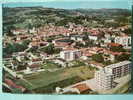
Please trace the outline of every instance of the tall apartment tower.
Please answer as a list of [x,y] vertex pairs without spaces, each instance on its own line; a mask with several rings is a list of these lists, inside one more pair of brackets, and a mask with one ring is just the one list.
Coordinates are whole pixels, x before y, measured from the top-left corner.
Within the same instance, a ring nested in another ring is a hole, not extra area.
[[103,70],[97,71],[95,74],[95,80],[97,87],[98,90],[107,90],[113,88],[113,74],[109,73],[106,73],[104,69]]
[[98,90],[107,90],[112,88],[116,86],[117,83],[114,82],[115,79],[118,78],[122,77],[131,73],[131,62],[129,61],[122,61],[124,62],[115,63],[117,64],[112,64],[108,66],[107,66],[104,68],[96,72],[95,73],[95,80]]

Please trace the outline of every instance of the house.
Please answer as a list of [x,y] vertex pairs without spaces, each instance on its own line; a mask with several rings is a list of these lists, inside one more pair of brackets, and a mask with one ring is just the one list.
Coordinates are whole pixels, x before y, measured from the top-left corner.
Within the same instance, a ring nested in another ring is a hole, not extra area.
[[36,33],[37,32],[34,26],[33,28],[29,30],[29,33]]
[[32,41],[28,46],[29,48],[36,47],[47,46],[48,44],[48,42],[41,41],[37,42],[38,41]]
[[27,30],[23,29],[18,29],[14,30],[10,30],[12,31],[14,35],[23,34],[27,33]]
[[105,44],[110,43],[112,42],[112,38],[111,35],[106,33],[107,34],[104,34],[105,39],[104,37],[103,40]]
[[27,71],[31,72],[35,72],[40,69],[41,69],[41,65],[37,63],[33,64],[32,64],[27,67]]
[[115,37],[115,38],[114,42],[117,43],[121,44],[125,49],[130,49],[131,47],[131,36],[130,36],[124,35],[126,36],[119,36]]
[[76,41],[81,41],[81,42],[85,39],[85,35],[72,35],[71,34],[70,39]]
[[87,37],[91,40],[97,41],[98,39],[99,38],[95,35],[90,35]]
[[113,47],[117,47],[122,46],[122,44],[116,43],[109,43],[106,45],[110,48]]
[[103,53],[104,51],[103,52],[104,48],[96,47],[91,47],[93,48],[89,48],[89,52],[92,54]]
[[19,35],[17,36],[16,37],[16,41],[20,41],[23,40],[28,39],[29,35]]
[[30,62],[28,62],[28,65],[37,64],[41,64],[43,62],[41,58],[33,58],[33,60],[32,58]]
[[61,42],[57,42],[53,45],[57,48],[62,48],[60,49],[71,46],[68,44],[70,43]]
[[91,91],[91,89],[87,84],[83,83],[82,84],[78,84],[72,87],[73,88],[75,88],[79,90],[79,93],[83,93]]
[[81,59],[90,59],[93,54],[92,52],[91,54],[89,50],[91,49],[87,48],[83,48],[79,50],[82,52],[82,56]]
[[104,50],[104,57],[105,55],[108,59],[109,60],[113,62],[115,61],[116,56],[118,56],[124,53],[122,52],[116,52],[118,51],[114,52],[109,50]]
[[22,92],[27,91],[25,90],[27,89],[22,86],[16,84],[16,83],[9,79],[5,78],[4,80],[7,85],[12,89],[18,89]]

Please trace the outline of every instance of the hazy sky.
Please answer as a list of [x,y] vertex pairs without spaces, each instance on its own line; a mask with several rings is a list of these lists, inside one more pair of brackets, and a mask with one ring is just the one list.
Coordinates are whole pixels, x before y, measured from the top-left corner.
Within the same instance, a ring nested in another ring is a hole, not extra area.
[[[4,4],[4,6],[13,7],[21,7],[36,6],[41,6],[45,7],[58,8],[69,9],[84,8],[93,8],[91,9],[95,8],[93,9],[106,8],[120,8],[127,9],[131,9],[131,8],[130,4],[131,0],[4,0],[9,2],[14,1],[14,2],[16,1],[18,2],[14,4],[15,3]],[[29,3],[20,3],[17,1],[25,2],[31,2]],[[41,2],[43,1],[44,3]],[[45,2],[48,1],[50,2]],[[31,3],[32,2],[34,3]]]
[[37,2],[39,2],[42,1],[40,2],[45,1],[118,1],[123,2],[121,1],[131,2],[133,0],[2,0],[5,2],[17,2],[15,1],[20,2],[33,2],[31,1]]

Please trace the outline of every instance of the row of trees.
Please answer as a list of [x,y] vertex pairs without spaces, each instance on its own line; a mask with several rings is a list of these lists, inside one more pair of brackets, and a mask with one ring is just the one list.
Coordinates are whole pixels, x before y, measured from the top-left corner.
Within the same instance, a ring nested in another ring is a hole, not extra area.
[[[106,65],[111,64],[111,61],[104,61],[104,58],[102,54],[95,54],[92,56],[92,60],[96,61],[97,62],[102,63]],[[123,54],[115,56],[116,63],[117,62],[127,60],[129,60],[130,56],[129,54],[123,53]]]
[[42,51],[48,54],[51,54],[58,53],[62,50],[59,48],[55,48],[53,44],[49,44],[49,45],[45,47],[40,49]]
[[15,52],[21,52],[28,48],[28,44],[30,43],[30,40],[26,40],[21,43],[22,44],[16,43],[12,43],[6,44],[8,45],[4,48],[3,49],[4,53],[3,51],[3,56],[5,56],[9,54],[9,55]]

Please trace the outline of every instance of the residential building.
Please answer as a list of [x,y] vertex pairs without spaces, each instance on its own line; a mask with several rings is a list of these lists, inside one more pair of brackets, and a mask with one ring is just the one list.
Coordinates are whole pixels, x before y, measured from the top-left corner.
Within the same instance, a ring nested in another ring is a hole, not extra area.
[[90,66],[100,69],[103,69],[104,67],[105,66],[101,63],[99,63],[95,61],[90,61],[88,62]]
[[122,61],[124,62],[115,63],[117,64],[112,64],[107,66],[103,69],[100,70],[95,73],[95,81],[97,85],[97,89],[100,90],[107,90],[112,88],[116,86],[117,83],[114,82],[115,79],[118,78],[122,77],[126,75],[130,74],[131,70],[131,62],[129,61]]
[[106,72],[105,69],[102,69],[98,71],[95,73],[95,83],[98,85],[96,85],[98,90],[107,90],[113,88],[113,74],[109,73]]
[[26,91],[26,88],[22,87],[24,86],[18,85],[10,79],[5,78],[4,80],[6,85],[11,89],[13,90],[18,89],[20,89],[18,90],[22,92]]
[[131,36],[119,36],[115,37],[115,41],[114,39],[115,43],[118,43],[124,46],[125,49],[131,48]]
[[124,61],[114,64],[109,65],[105,67],[106,72],[109,73],[113,74],[114,79],[115,78],[118,78],[126,75],[130,73],[131,71],[131,62],[129,61]]
[[94,41],[98,40],[98,37],[95,35],[90,35],[88,36],[90,40],[94,40]]
[[61,51],[60,54],[60,58],[65,59],[63,60],[71,61],[77,59],[82,56],[82,52],[79,50],[67,50],[65,51]]
[[83,41],[85,39],[85,35],[73,35],[69,37],[71,38],[69,39],[76,41]]
[[12,31],[14,35],[23,34],[27,33],[27,30],[23,29],[18,29],[14,30],[10,30]]

